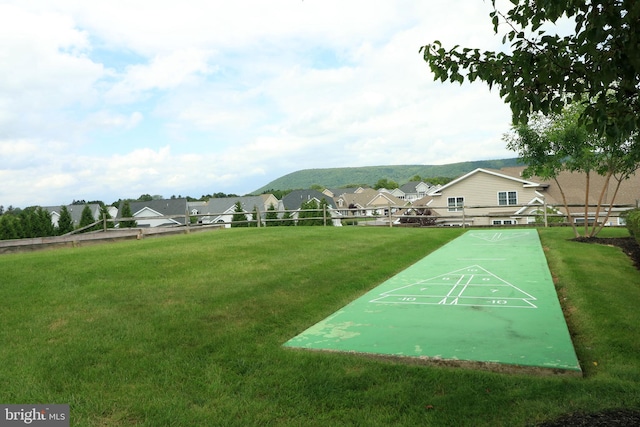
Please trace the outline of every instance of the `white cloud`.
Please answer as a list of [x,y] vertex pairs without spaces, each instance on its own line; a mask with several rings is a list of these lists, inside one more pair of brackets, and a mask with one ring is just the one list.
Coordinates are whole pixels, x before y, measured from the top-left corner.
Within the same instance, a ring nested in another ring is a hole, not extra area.
[[[417,49],[438,38],[449,45],[458,44],[495,49],[500,38],[493,36],[488,14],[491,3],[473,1],[359,0],[189,1],[159,1],[7,0],[0,7],[0,176],[3,180],[0,204],[55,204],[77,199],[136,197],[143,193],[166,195],[217,191],[247,193],[284,174],[298,169],[379,164],[429,164],[510,156],[500,139],[509,126],[509,108],[482,84],[457,86],[435,82]],[[50,182],[50,191],[40,190],[39,184]]]
[[156,89],[161,90],[169,90],[193,80],[198,74],[208,74],[216,70],[207,63],[211,53],[205,50],[189,49],[174,51],[169,54],[156,56],[147,64],[135,64],[127,67],[124,76],[108,90],[105,96],[108,101],[115,102],[134,102],[142,92]]

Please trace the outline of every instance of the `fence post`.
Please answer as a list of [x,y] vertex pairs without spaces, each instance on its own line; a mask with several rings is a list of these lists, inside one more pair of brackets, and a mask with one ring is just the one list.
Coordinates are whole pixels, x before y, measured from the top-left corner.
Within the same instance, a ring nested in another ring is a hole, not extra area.
[[544,225],[546,229],[548,226],[547,206],[546,202],[546,198],[543,198],[544,216]]
[[323,206],[323,226],[327,227],[327,206],[325,203]]
[[465,207],[463,204],[462,209],[462,217],[463,221],[462,224],[462,228],[466,228],[466,218]]
[[391,229],[393,225],[392,222],[392,214],[391,205],[389,202],[388,207],[388,216],[389,226]]
[[106,232],[107,230],[107,224],[106,217],[106,213],[103,213],[103,231]]

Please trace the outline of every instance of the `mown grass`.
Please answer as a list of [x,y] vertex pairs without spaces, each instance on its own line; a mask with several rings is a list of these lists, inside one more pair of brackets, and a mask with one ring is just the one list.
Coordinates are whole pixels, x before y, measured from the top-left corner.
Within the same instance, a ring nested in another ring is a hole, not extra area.
[[[638,337],[640,290],[640,274],[617,248],[570,242],[571,229],[540,230],[542,240],[567,313],[577,352],[586,374],[584,378],[536,377],[400,364],[351,355],[285,349],[281,344],[464,231],[459,229],[420,229],[288,227],[265,229],[236,229],[79,248],[0,256],[0,403],[69,403],[73,426],[330,425],[404,426],[409,425],[528,426],[564,413],[623,407],[640,408],[640,341]],[[626,234],[626,230],[605,230],[606,233]]]

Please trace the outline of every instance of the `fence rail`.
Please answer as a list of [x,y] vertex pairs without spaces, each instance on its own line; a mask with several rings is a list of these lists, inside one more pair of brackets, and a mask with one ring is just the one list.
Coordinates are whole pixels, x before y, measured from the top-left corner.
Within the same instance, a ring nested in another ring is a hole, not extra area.
[[[466,227],[474,224],[476,218],[531,218],[533,213],[514,214],[510,212],[478,213],[478,210],[504,208],[504,206],[463,206],[453,215],[424,215],[437,210],[447,211],[448,206],[412,208],[408,206],[387,205],[372,209],[343,209],[329,208],[305,210],[281,210],[230,212],[195,214],[187,213],[179,215],[155,216],[145,217],[103,218],[91,224],[61,236],[42,237],[6,240],[0,240],[0,254],[19,251],[43,249],[49,247],[87,244],[93,242],[124,239],[142,239],[148,236],[203,231],[234,226],[246,226],[259,227],[279,225],[304,225],[310,222],[326,226],[333,222],[337,222],[341,225],[365,225],[395,227],[402,226],[427,226],[436,227],[445,225]],[[564,213],[554,214],[548,213],[545,205],[539,205],[543,221],[512,224],[512,226],[532,226],[569,225]],[[164,225],[159,227],[139,224],[134,227],[115,228],[109,224],[121,224],[126,221],[156,221],[165,220],[176,222],[170,226]],[[626,210],[639,207],[637,205],[603,205],[599,220],[605,216],[607,211],[615,211],[616,217]],[[232,220],[234,214],[247,216],[247,220],[237,221]],[[534,207],[530,205],[512,205],[508,207],[515,211],[522,207]],[[215,223],[202,223],[203,218],[212,218],[217,219]],[[584,205],[569,205],[570,208],[580,208],[584,213]],[[278,218],[267,218],[267,213],[274,215]],[[589,205],[590,212],[592,212],[596,205]],[[447,224],[447,221],[456,221],[456,224]],[[554,218],[561,221],[551,224]]]
[[[546,205],[532,205],[520,204],[507,206],[511,211],[505,211],[505,205],[468,205],[455,207],[445,206],[434,206],[416,207],[397,205],[386,205],[375,208],[331,208],[300,210],[282,210],[227,212],[216,212],[193,214],[186,212],[180,215],[174,215],[143,217],[133,217],[110,219],[105,218],[84,228],[91,228],[100,223],[105,231],[109,222],[120,224],[127,221],[146,222],[162,220],[175,220],[183,223],[173,225],[177,227],[195,227],[214,224],[222,226],[247,226],[260,227],[274,225],[300,225],[314,222],[326,226],[331,222],[339,222],[344,225],[350,224],[367,225],[385,225],[391,227],[401,225],[429,225],[434,226],[443,225],[456,226],[447,222],[458,222],[461,227],[471,226],[480,218],[509,218],[515,220],[537,218],[536,224],[547,226],[552,222],[564,222],[568,224],[566,213],[554,213],[549,211],[551,207]],[[638,206],[628,204],[602,205],[598,220],[603,220],[608,212],[613,212],[613,217],[618,217],[621,212]],[[534,208],[540,211],[535,213],[530,212],[514,213],[522,208]],[[572,218],[585,216],[583,212],[572,212]],[[593,214],[598,205],[589,205],[589,214]],[[234,215],[245,216],[246,220],[232,220]],[[584,209],[585,205],[571,204],[568,208],[580,208]],[[447,215],[432,215],[434,211],[447,212]],[[554,206],[553,210],[560,209],[564,210],[564,206]],[[274,215],[278,218],[267,218],[268,214]],[[489,209],[495,209],[494,213],[485,211]],[[525,225],[517,222],[511,225]]]

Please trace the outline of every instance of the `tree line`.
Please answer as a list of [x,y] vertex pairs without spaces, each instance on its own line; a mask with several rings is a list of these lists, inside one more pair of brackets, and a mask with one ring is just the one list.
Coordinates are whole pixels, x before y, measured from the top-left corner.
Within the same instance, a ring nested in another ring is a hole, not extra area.
[[[99,224],[89,227],[95,220],[90,207],[87,203],[82,210],[80,220],[76,228],[70,212],[67,206],[62,206],[56,226],[53,222],[51,213],[46,209],[39,206],[29,207],[24,209],[12,208],[6,210],[2,209],[0,217],[0,240],[44,237],[65,235],[77,229],[86,229],[82,231],[90,231],[101,229],[103,225]],[[107,208],[103,203],[100,208],[100,218],[105,217],[110,220],[111,218]],[[108,222],[106,227],[114,227],[113,222]]]

